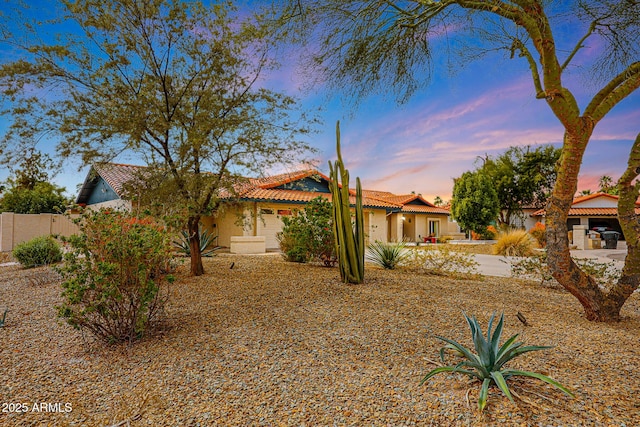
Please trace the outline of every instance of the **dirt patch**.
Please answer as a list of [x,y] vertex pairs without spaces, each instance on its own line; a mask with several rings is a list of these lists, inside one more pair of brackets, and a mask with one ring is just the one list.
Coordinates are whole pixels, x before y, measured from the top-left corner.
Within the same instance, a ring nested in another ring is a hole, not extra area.
[[476,254],[482,254],[493,255],[493,250],[494,244],[468,244],[464,243],[462,244],[447,244],[446,247],[447,249],[455,251]]
[[[0,329],[0,403],[14,404],[12,412],[0,412],[0,425],[23,426],[48,425],[90,426],[109,425],[128,420],[131,426],[288,425],[394,425],[475,426],[497,425],[574,426],[636,425],[640,423],[640,295],[634,294],[623,309],[624,320],[615,324],[596,324],[586,321],[576,300],[565,292],[511,279],[455,280],[400,271],[367,270],[365,285],[341,285],[337,269],[287,263],[278,256],[238,256],[223,254],[205,261],[206,275],[196,278],[181,275],[172,292],[163,327],[136,345],[108,347],[84,341],[81,333],[56,320],[56,309],[61,289],[53,274],[48,284],[33,278],[36,271],[4,266],[0,271],[0,311],[8,307],[7,325]],[[424,386],[417,386],[422,377],[436,365],[440,343],[434,335],[443,335],[470,345],[469,334],[461,312],[476,315],[484,326],[493,312],[505,312],[505,336],[521,332],[524,343],[556,346],[550,350],[527,354],[510,366],[548,374],[574,390],[575,400],[535,380],[513,380],[512,387],[520,397],[514,405],[496,390],[491,390],[487,409],[480,415],[475,405],[480,385],[460,376],[437,375]],[[532,326],[524,327],[514,315],[520,310]],[[34,405],[43,403],[48,411],[34,411]],[[15,412],[16,404],[25,405],[26,412]]]

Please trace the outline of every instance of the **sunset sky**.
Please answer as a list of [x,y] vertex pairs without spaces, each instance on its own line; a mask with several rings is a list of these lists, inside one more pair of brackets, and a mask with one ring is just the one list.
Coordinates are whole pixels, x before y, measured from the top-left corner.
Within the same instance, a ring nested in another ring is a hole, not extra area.
[[[384,94],[364,100],[354,109],[342,101],[339,94],[331,94],[321,87],[311,91],[302,91],[304,78],[299,71],[293,54],[279,72],[267,76],[264,85],[299,97],[307,109],[321,108],[321,116],[324,121],[319,133],[310,137],[311,144],[318,149],[318,168],[328,174],[327,160],[335,158],[335,122],[341,120],[343,156],[352,177],[360,176],[364,188],[389,191],[401,194],[416,191],[431,201],[437,195],[447,201],[451,195],[454,178],[473,168],[478,156],[496,155],[515,145],[562,144],[562,128],[544,101],[535,99],[533,85],[523,59],[506,59],[496,56],[487,61],[473,63],[451,75],[444,71],[438,73],[430,86],[419,91],[407,104],[398,105],[392,97]],[[586,153],[580,177],[579,189],[597,190],[599,176],[609,175],[617,180],[624,168],[631,144],[640,129],[640,92],[636,92],[620,104],[598,125]],[[582,110],[596,90],[583,75],[568,75],[564,84],[577,96]],[[70,162],[66,170],[56,178],[56,182],[66,187],[69,194],[76,195],[76,185],[83,183],[88,167],[78,172],[78,163]],[[6,178],[6,171],[0,171],[0,180]]]
[[[522,69],[522,61],[499,59],[496,63],[473,63],[454,76],[442,75],[405,105],[398,105],[392,97],[379,97],[366,100],[354,110],[349,110],[336,95],[328,102],[322,91],[305,95],[304,102],[307,106],[324,105],[324,132],[313,137],[313,145],[320,149],[320,168],[326,172],[327,160],[335,157],[335,122],[340,119],[343,157],[352,176],[360,176],[365,188],[403,193],[416,192],[431,200],[437,195],[446,200],[450,198],[454,178],[471,169],[479,156],[500,154],[513,145],[562,144],[563,129],[544,100],[536,99],[529,72]],[[635,93],[620,104],[598,126],[586,152],[578,189],[597,190],[599,177],[606,174],[617,180],[624,169],[632,142],[640,129],[640,93]],[[566,84],[574,93],[584,109],[595,90],[577,75]],[[294,91],[299,81],[295,72],[277,76],[277,84]]]

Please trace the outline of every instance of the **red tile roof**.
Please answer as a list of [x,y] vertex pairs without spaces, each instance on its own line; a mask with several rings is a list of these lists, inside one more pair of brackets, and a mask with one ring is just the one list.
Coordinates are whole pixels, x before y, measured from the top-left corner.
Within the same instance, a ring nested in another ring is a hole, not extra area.
[[146,168],[143,166],[139,166],[126,164],[106,163],[107,164],[96,165],[92,166],[95,170],[112,188],[118,196],[123,197],[123,185],[127,182],[129,182],[135,178],[139,172]]
[[[316,176],[325,181],[330,181],[329,177],[315,170],[307,169],[267,177],[255,178],[249,178],[235,189],[235,196],[241,199],[302,203],[307,202],[319,196],[332,200],[331,193],[275,188],[280,186],[306,178]],[[374,207],[411,213],[450,214],[447,209],[436,207],[417,194],[397,195],[386,191],[368,190],[363,190],[363,206]],[[94,169],[114,190],[118,196],[123,197],[123,184],[133,179],[146,167],[124,164],[109,163],[101,165],[94,165]],[[350,188],[350,203],[355,205],[355,190]],[[417,200],[424,204],[406,204]],[[231,197],[225,191],[223,197]],[[84,187],[89,184],[86,180]],[[80,192],[89,190],[84,188]]]
[[402,212],[409,213],[423,213],[438,214],[442,214],[449,215],[450,211],[442,208],[433,206],[419,205],[408,204],[402,206]]
[[257,178],[250,178],[249,181],[255,186],[266,189],[280,186],[306,178],[316,176],[330,182],[330,178],[323,174],[315,170],[308,169],[293,172],[289,172],[272,176]]
[[[618,211],[617,208],[570,208],[567,216],[617,216]],[[545,216],[546,212],[543,208],[531,214],[533,216]],[[636,207],[635,212],[638,215],[640,215],[640,207]]]
[[[578,197],[574,199],[568,213],[568,216],[617,216],[617,208],[611,207],[595,207],[583,208],[576,205],[598,198],[608,198],[615,201],[619,201],[619,196],[606,193],[599,192],[596,193]],[[531,216],[545,216],[546,212],[545,209],[541,209],[532,213]],[[640,202],[636,202],[636,214],[640,214]]]
[[[308,202],[319,196],[324,197],[331,201],[333,194],[314,191],[289,190],[279,189],[270,189],[254,188],[244,191],[237,196],[242,199],[276,201],[280,202],[284,201],[291,202]],[[368,207],[393,208],[398,208],[398,206],[375,199],[363,196],[363,205]],[[350,196],[350,203],[355,205],[355,196]]]

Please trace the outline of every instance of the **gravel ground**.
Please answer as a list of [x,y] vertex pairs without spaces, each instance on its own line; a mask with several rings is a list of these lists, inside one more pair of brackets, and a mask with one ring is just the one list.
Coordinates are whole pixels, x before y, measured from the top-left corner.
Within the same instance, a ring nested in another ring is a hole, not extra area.
[[[278,255],[238,256],[223,254],[205,261],[206,275],[196,278],[181,275],[172,292],[162,327],[137,344],[107,347],[91,341],[55,318],[61,287],[47,269],[23,270],[16,266],[0,267],[0,315],[8,306],[7,325],[0,329],[0,426],[213,426],[479,426],[492,425],[555,426],[631,426],[640,424],[640,301],[638,292],[626,303],[620,324],[596,324],[586,321],[576,300],[562,291],[512,279],[456,280],[402,271],[367,269],[365,285],[341,285],[337,268],[286,263]],[[470,344],[462,312],[477,316],[484,326],[492,313],[505,311],[506,336],[520,332],[526,344],[555,345],[553,349],[525,355],[510,366],[548,374],[574,390],[575,400],[535,380],[513,380],[512,387],[519,395],[514,405],[496,390],[490,390],[489,403],[482,415],[475,409],[479,386],[463,376],[438,375],[422,387],[417,384],[436,364],[440,343],[433,335],[442,335]],[[520,310],[532,326],[524,327],[515,317]]]

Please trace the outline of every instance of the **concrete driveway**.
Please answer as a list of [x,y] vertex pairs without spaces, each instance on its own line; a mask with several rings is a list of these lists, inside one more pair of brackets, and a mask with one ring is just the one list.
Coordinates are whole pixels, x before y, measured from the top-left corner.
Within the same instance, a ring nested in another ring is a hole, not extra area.
[[[511,262],[521,258],[515,257],[509,257],[490,255],[475,254],[474,258],[479,263],[478,268],[478,272],[483,275],[488,276],[511,277]],[[609,262],[613,263],[621,269],[624,264],[624,260],[627,251],[626,242],[619,241],[616,249],[577,250],[572,250],[571,255],[575,258],[591,258],[596,259],[600,262]]]

